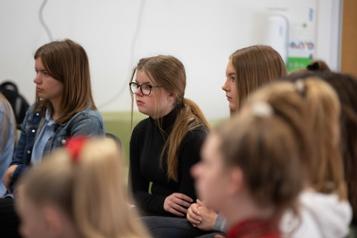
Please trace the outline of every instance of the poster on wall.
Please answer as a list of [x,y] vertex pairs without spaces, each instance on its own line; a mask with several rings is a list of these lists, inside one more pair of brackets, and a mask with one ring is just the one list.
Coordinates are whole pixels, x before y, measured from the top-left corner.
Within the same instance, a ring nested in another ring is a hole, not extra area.
[[[287,66],[289,72],[305,68],[316,56],[316,39],[317,35],[316,26],[317,22],[316,18],[317,0],[306,0],[308,1],[291,2],[273,1],[270,3],[276,7],[269,7],[269,17],[267,29],[276,29],[275,37],[271,37],[272,33],[267,33],[266,35],[265,42],[277,50],[282,56]],[[283,34],[278,32],[278,28],[281,32],[280,28],[287,33]],[[280,21],[276,20],[280,17]],[[280,26],[274,26],[274,24],[279,25]],[[283,37],[279,38],[279,34]],[[268,24],[273,24],[272,26]]]
[[316,4],[310,3],[312,5],[302,6],[294,11],[291,11],[290,28],[289,32],[288,55],[287,63],[288,71],[292,71],[304,68],[313,60],[316,53]]

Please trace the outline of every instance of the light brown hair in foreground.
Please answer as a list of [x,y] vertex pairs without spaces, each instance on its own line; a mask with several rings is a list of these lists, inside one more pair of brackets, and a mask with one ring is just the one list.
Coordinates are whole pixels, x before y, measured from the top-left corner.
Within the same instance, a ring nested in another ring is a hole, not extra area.
[[61,149],[48,156],[40,165],[34,167],[22,178],[20,183],[23,193],[21,194],[27,198],[36,206],[42,207],[45,204],[52,204],[58,207],[72,220],[80,235],[87,238],[102,237],[131,237],[136,238],[149,236],[142,224],[139,222],[136,210],[129,206],[131,200],[128,196],[127,189],[124,185],[124,177],[122,173],[122,160],[120,150],[116,142],[111,139],[89,139],[84,145],[77,157],[75,162],[67,149]]
[[263,208],[273,208],[275,213],[273,216],[279,219],[281,215],[285,210],[290,208],[295,210],[296,199],[303,187],[301,157],[305,154],[300,149],[305,147],[305,136],[306,136],[303,124],[280,115],[279,108],[264,101],[257,101],[251,104],[244,104],[239,113],[235,115],[227,122],[216,128],[215,132],[221,140],[220,149],[225,167],[228,169],[234,167],[239,167],[243,172],[243,178],[248,192],[257,206]]

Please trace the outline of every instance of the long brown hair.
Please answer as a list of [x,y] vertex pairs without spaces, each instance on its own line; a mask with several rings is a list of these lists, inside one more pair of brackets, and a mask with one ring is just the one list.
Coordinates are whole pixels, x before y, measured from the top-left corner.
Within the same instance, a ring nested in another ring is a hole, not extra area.
[[319,76],[326,82],[330,84],[338,95],[341,105],[341,115],[340,119],[341,131],[341,146],[344,163],[344,173],[348,189],[348,198],[353,210],[353,224],[357,224],[357,174],[355,170],[357,166],[357,95],[357,79],[351,75],[349,75],[338,73],[325,73]]
[[357,219],[355,214],[357,214],[357,175],[354,168],[357,166],[357,115],[357,97],[356,93],[357,89],[357,79],[350,75],[332,72],[317,72],[302,71],[293,73],[288,76],[288,79],[293,81],[302,80],[312,77],[317,77],[330,85],[334,90],[338,97],[341,104],[340,124],[341,132],[341,148],[344,165],[344,174],[348,189],[348,197],[353,209],[354,217],[354,223],[357,223]]
[[285,65],[279,53],[269,46],[261,45],[255,45],[240,49],[234,52],[230,57],[231,62],[236,72],[237,77],[236,84],[238,95],[238,105],[240,106],[244,101],[252,92],[266,83],[271,81],[282,77],[286,75],[287,73]]
[[60,149],[49,155],[40,165],[35,167],[21,178],[20,185],[20,191],[22,196],[30,201],[38,207],[48,204],[57,206],[69,218],[76,229],[82,237],[90,238],[105,237],[128,237],[133,238],[150,237],[144,227],[140,222],[135,208],[130,207],[131,199],[124,182],[125,180],[122,171],[122,154],[117,144],[114,140],[106,138],[92,138],[85,142],[75,155],[66,148]]
[[284,121],[291,129],[294,134],[294,138],[295,142],[298,146],[299,152],[299,158],[303,169],[302,177],[306,185],[311,179],[311,175],[314,171],[317,165],[314,159],[314,150],[312,150],[312,144],[313,142],[311,132],[306,122],[310,118],[306,107],[305,102],[294,84],[287,82],[274,82],[259,89],[248,98],[246,102],[247,107],[260,101],[267,102],[273,109],[274,115]]
[[162,159],[166,152],[167,156],[168,178],[177,181],[178,177],[177,172],[178,163],[177,158],[177,154],[180,145],[183,139],[188,132],[200,127],[208,128],[209,125],[204,115],[196,103],[184,97],[186,82],[186,75],[184,66],[180,60],[172,56],[160,55],[141,59],[135,69],[131,80],[132,80],[136,71],[142,71],[146,73],[150,79],[158,84],[167,91],[173,93],[176,98],[176,103],[180,108],[172,130],[168,136],[162,151],[161,156]]
[[314,132],[314,142],[315,154],[319,164],[316,168],[314,175],[312,178],[312,185],[318,192],[329,193],[335,192],[339,195],[340,199],[346,199],[347,194],[343,171],[343,164],[340,147],[340,129],[339,125],[340,111],[340,105],[336,93],[328,84],[314,78],[309,78],[304,81],[305,86],[305,98],[311,119],[311,128]]
[[[96,107],[92,95],[90,77],[89,64],[87,54],[82,46],[68,39],[61,41],[54,41],[44,45],[37,49],[34,56],[34,59],[41,58],[43,64],[45,68],[53,78],[57,80],[63,84],[63,90],[60,113],[60,118],[57,119],[56,123],[63,123],[70,119],[76,113],[88,108],[92,109],[96,109]],[[47,107],[51,107],[50,101],[37,98],[36,109],[43,112]]]
[[[300,113],[296,113],[296,118],[305,123],[307,128],[310,133],[309,137],[310,153],[305,155],[305,162],[309,185],[318,192],[329,194],[336,193],[340,199],[346,199],[346,186],[343,173],[343,166],[340,148],[340,134],[339,125],[340,105],[336,94],[328,84],[315,77],[310,77],[303,81],[298,81],[294,84],[287,82],[280,82],[276,85],[284,84],[289,85],[286,90],[278,90],[279,86],[268,85],[264,90],[260,90],[259,95],[269,101],[272,105],[285,103],[293,97],[300,96],[304,101],[304,106],[308,116],[301,117]],[[290,109],[295,110],[292,103]]]

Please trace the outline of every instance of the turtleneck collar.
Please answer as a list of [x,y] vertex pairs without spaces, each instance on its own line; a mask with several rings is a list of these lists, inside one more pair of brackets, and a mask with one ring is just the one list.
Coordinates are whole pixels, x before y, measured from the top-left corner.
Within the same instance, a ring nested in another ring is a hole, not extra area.
[[165,132],[169,132],[172,128],[178,114],[182,108],[183,106],[181,103],[180,105],[176,105],[168,114],[160,118],[154,119],[150,117],[150,120],[157,126],[162,128]]

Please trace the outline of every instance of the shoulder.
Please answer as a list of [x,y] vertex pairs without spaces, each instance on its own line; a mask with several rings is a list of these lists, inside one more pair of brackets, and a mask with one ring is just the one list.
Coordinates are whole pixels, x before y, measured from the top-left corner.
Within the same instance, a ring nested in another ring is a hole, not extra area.
[[208,133],[208,129],[203,126],[188,131],[184,137],[181,142],[180,147],[181,152],[187,153],[188,152],[191,154],[200,154],[201,148],[206,138]]
[[26,112],[23,122],[23,124],[29,123],[32,124],[37,124],[43,116],[41,115],[40,111],[37,111],[36,109],[36,105],[34,104],[30,106]]
[[351,208],[350,203],[346,200],[340,199],[336,193],[327,194],[311,191],[305,191],[300,194],[299,199],[300,204],[305,210],[314,211],[317,213],[326,213],[326,216],[339,214],[340,218],[343,217],[351,217]]
[[148,127],[150,127],[151,123],[150,118],[146,118],[146,119],[140,121],[134,128],[132,134],[132,136],[140,134],[145,132]]
[[37,112],[38,113],[40,113],[36,111],[36,105],[34,104],[32,105],[28,108],[28,109],[26,113],[26,115],[32,115],[36,113]]
[[85,109],[85,110],[79,112],[75,114],[74,115],[68,122],[75,123],[79,123],[85,121],[89,121],[98,122],[102,124],[103,122],[103,120],[101,114],[96,110],[89,109]]
[[[301,229],[305,228],[312,231],[315,227],[319,228],[318,230],[324,237],[327,233],[334,234],[330,237],[345,237],[348,233],[348,227],[350,223],[352,216],[352,210],[350,204],[344,200],[340,200],[336,194],[324,194],[316,192],[310,191],[305,191],[299,196],[300,208],[300,213],[302,221],[302,227]],[[311,237],[318,237],[316,236],[308,236]]]
[[64,128],[68,128],[70,132],[71,135],[83,134],[86,135],[101,135],[104,133],[104,129],[103,120],[101,115],[98,111],[89,109],[86,109],[75,114],[68,122],[64,123]]
[[189,131],[188,131],[183,140],[183,143],[191,143],[196,141],[197,142],[203,142],[203,141],[206,137],[208,133],[208,128],[202,125],[202,126],[197,127]]
[[134,128],[131,134],[130,141],[130,148],[133,149],[140,144],[141,144],[144,139],[144,136],[147,130],[151,123],[149,118],[148,118],[139,122]]

